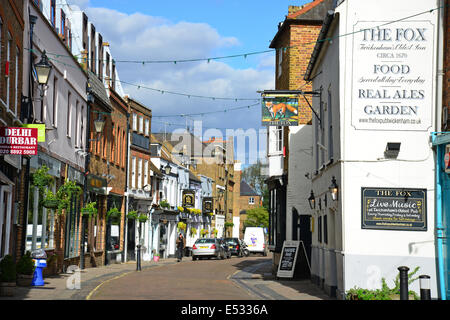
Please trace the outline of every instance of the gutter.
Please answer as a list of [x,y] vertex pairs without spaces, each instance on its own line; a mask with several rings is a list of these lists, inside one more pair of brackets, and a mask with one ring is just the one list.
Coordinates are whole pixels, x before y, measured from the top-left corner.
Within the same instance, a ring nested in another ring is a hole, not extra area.
[[316,43],[312,54],[304,77],[304,80],[309,81],[311,81],[311,73],[314,67],[320,53],[325,42],[326,37],[329,30],[335,14],[334,10],[328,10],[325,18],[320,32]]

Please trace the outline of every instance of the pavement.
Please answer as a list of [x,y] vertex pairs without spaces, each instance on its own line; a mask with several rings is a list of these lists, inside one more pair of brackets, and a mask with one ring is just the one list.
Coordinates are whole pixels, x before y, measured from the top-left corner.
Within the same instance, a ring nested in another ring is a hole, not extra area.
[[[61,273],[61,274],[44,278],[45,286],[35,287],[16,287],[16,293],[14,297],[0,297],[0,300],[88,300],[95,292],[99,288],[104,284],[108,282],[125,276],[136,271],[136,262],[131,262],[115,264],[93,268],[89,268],[71,273]],[[304,280],[291,279],[287,280],[283,279],[277,279],[271,272],[271,260],[254,264],[236,272],[227,278],[254,296],[258,299],[265,300],[330,300],[330,298],[326,295],[308,279]],[[150,261],[142,261],[140,269],[145,270],[153,268],[160,268],[172,264],[177,264],[176,258],[170,259],[162,259],[158,262]]]

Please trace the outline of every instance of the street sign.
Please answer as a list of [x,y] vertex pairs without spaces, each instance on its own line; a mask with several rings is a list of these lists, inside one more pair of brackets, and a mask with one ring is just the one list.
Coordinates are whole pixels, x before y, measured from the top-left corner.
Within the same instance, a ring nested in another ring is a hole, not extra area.
[[299,249],[300,241],[285,240],[283,244],[281,256],[278,267],[277,276],[278,277],[288,278],[292,278],[294,275],[295,268]]
[[0,154],[30,155],[37,155],[38,133],[38,129],[34,128],[26,128],[4,127],[0,127]]

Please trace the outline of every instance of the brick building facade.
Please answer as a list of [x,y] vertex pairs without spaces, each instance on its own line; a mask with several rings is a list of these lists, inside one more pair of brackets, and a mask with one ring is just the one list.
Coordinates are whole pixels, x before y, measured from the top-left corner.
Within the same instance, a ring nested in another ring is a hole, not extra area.
[[[23,1],[1,0],[0,3],[0,122],[0,126],[15,127],[20,127],[23,121],[21,114],[22,88],[22,77],[23,63],[22,59],[23,49],[23,34],[24,30],[23,9]],[[19,251],[16,245],[18,233],[23,233],[21,226],[19,225],[15,215],[16,211],[15,206],[23,202],[23,190],[21,190],[19,181],[25,176],[22,167],[21,156],[13,155],[3,155],[0,160],[0,199],[3,205],[0,211],[0,260],[4,255],[11,254],[16,258],[21,255],[16,253]],[[23,206],[19,209],[23,210]]]
[[[277,269],[280,255],[284,240],[300,240],[311,243],[310,239],[299,238],[297,225],[297,220],[300,216],[309,217],[310,213],[297,210],[308,198],[310,182],[303,176],[308,172],[311,161],[311,156],[304,152],[298,153],[299,148],[305,149],[305,145],[311,145],[313,113],[309,105],[312,101],[312,96],[308,94],[298,94],[299,101],[298,118],[298,126],[288,127],[268,127],[268,146],[269,176],[266,181],[269,191],[269,248],[273,253],[273,270]],[[303,79],[326,13],[333,7],[333,0],[316,0],[301,6],[289,6],[288,13],[283,22],[279,23],[278,30],[269,47],[276,49],[275,92],[281,90],[308,92],[312,89],[311,84]],[[302,168],[293,168],[289,170],[290,165],[296,165],[301,164]],[[310,234],[302,234],[310,238]]]

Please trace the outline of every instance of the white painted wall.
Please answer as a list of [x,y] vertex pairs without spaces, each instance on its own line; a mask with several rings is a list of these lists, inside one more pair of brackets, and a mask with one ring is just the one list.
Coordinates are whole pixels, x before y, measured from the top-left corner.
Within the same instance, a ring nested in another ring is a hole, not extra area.
[[311,189],[311,180],[304,175],[311,172],[312,156],[312,150],[311,146],[312,142],[312,125],[301,125],[299,126],[291,126],[289,129],[289,163],[287,192],[286,217],[286,240],[292,240],[292,212],[294,207],[300,215],[311,215],[311,210],[308,201]]
[[[399,99],[402,105],[419,106],[422,123],[417,126],[389,125],[385,124],[368,126],[357,124],[355,114],[360,114],[364,104],[382,104],[383,100],[360,99],[355,93],[360,89],[374,87],[357,82],[364,74],[369,78],[374,78],[374,63],[395,64],[394,60],[377,56],[381,50],[370,50],[360,55],[354,47],[354,41],[360,45],[363,33],[337,38],[330,44],[313,73],[323,71],[313,82],[314,89],[332,87],[333,110],[340,110],[333,113],[333,132],[336,156],[333,165],[318,172],[313,181],[313,187],[316,197],[325,193],[331,183],[331,176],[336,176],[340,190],[338,202],[332,204],[333,210],[327,208],[315,214],[313,261],[313,273],[323,279],[326,285],[335,286],[341,294],[355,286],[366,288],[380,288],[383,276],[391,286],[400,266],[405,265],[411,269],[420,266],[419,274],[431,275],[432,284],[431,289],[433,297],[437,296],[437,279],[435,261],[434,232],[434,163],[429,138],[430,132],[435,131],[436,103],[435,83],[437,47],[437,11],[432,11],[409,20],[384,26],[394,34],[396,28],[425,28],[425,44],[432,53],[418,54],[412,51],[403,51],[409,55],[401,62],[410,66],[409,77],[421,77],[425,80],[424,84],[400,85],[402,90],[423,90],[424,99]],[[362,230],[361,223],[361,187],[396,188],[427,188],[427,231]],[[336,10],[339,14],[339,27],[334,35],[344,35],[358,30],[359,26],[367,26],[369,20],[374,26],[439,7],[439,1],[388,1],[350,0],[342,3]],[[317,217],[328,213],[328,244],[317,243]],[[401,142],[401,149],[397,160],[383,160],[387,142]],[[419,293],[418,280],[409,287]],[[391,45],[395,40],[383,42],[387,46]],[[313,106],[318,109],[316,99]],[[381,44],[377,40],[374,45]]]

